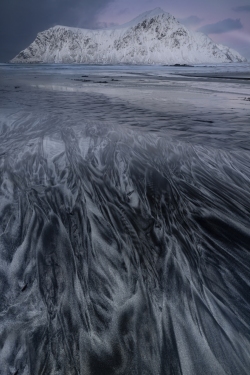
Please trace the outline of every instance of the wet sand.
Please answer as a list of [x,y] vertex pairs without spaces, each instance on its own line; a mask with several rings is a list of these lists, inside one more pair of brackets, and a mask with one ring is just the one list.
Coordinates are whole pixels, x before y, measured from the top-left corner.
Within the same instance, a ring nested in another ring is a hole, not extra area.
[[37,375],[45,374],[66,375],[143,375],[248,375],[250,364],[249,295],[250,255],[249,251],[250,237],[250,122],[249,81],[241,78],[248,75],[249,65],[194,67],[9,66],[0,64],[0,374]]

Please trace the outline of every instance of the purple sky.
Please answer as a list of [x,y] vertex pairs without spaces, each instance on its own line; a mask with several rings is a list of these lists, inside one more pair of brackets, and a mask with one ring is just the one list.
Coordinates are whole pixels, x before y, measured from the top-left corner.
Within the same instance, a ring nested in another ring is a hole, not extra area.
[[250,0],[176,0],[172,1],[168,0],[90,0],[0,0],[0,62],[8,61],[25,48],[34,40],[38,32],[45,30],[58,24],[68,26],[88,28],[94,28],[113,23],[118,24],[124,23],[144,12],[159,7],[173,15],[192,30],[200,29],[207,34],[215,41],[229,46],[235,49],[250,60]]
[[[190,29],[195,30],[199,29],[209,35],[215,42],[224,44],[238,51],[250,60],[250,0],[212,0],[208,1],[200,0],[176,0],[172,1],[168,0],[128,0],[125,2],[121,0],[115,0],[114,2],[110,2],[107,6],[101,13],[98,18],[100,22],[112,23],[116,23],[120,24],[128,21],[145,11],[150,10],[156,7],[160,7],[173,15],[183,23],[187,25]],[[207,25],[210,25],[208,29]]]

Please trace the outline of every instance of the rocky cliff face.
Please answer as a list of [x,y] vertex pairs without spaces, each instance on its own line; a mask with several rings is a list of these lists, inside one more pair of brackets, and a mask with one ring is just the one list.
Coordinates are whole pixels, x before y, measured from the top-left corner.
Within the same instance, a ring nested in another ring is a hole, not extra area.
[[204,63],[213,63],[242,62],[247,60],[239,54],[239,53],[227,47],[215,44],[210,38],[201,33],[196,33],[192,32],[182,25],[171,15],[158,8],[152,11],[144,13],[127,24],[110,29],[96,30],[79,29],[61,26],[56,26],[38,34],[34,42],[27,48],[19,53],[11,62],[16,63],[35,63],[39,62],[48,63],[108,63],[115,64],[119,63],[140,64]]

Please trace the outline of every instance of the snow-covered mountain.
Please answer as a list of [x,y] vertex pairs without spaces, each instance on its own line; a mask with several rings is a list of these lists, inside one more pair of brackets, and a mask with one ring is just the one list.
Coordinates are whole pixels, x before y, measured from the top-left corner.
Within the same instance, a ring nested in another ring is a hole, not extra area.
[[48,63],[109,63],[116,64],[120,63],[141,64],[206,63],[241,62],[246,61],[239,53],[227,47],[216,44],[207,36],[201,33],[192,32],[178,22],[176,18],[159,8],[144,13],[130,22],[123,25],[108,29],[94,30],[74,28],[62,26],[55,26],[38,34],[34,42],[27,48],[19,53],[11,62],[14,63],[35,63],[39,62]]

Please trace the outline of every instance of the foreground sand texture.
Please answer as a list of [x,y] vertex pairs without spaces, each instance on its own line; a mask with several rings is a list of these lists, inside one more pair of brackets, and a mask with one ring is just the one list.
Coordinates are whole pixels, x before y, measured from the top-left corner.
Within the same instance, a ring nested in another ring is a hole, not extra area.
[[250,110],[248,65],[188,68],[31,66],[27,67],[0,65],[0,74],[0,374],[37,375],[215,375],[248,375],[250,366],[249,292],[250,256],[250,143],[249,122]]

